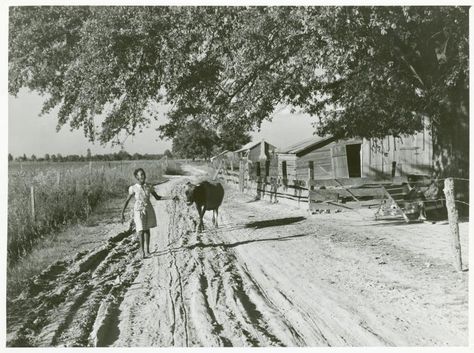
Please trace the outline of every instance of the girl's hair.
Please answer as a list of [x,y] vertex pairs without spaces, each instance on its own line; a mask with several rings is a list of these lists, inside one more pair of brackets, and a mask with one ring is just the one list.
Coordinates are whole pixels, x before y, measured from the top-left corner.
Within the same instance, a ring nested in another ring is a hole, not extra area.
[[146,175],[145,171],[141,168],[136,168],[138,169],[135,169],[134,173],[133,173],[136,178],[137,176],[140,171],[146,176]]

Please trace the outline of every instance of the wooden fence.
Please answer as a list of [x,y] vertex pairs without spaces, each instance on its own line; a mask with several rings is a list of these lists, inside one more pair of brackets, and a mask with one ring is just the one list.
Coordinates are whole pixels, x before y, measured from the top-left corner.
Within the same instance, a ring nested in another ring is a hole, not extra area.
[[214,178],[218,178],[225,181],[227,184],[234,185],[242,192],[252,195],[259,199],[276,202],[280,199],[292,200],[297,202],[299,207],[305,202],[307,209],[311,211],[315,203],[330,201],[339,202],[349,200],[369,199],[374,198],[379,199],[383,197],[383,190],[382,185],[388,185],[393,183],[406,181],[406,178],[399,177],[389,181],[377,181],[366,178],[354,178],[323,180],[314,180],[311,176],[313,175],[312,170],[308,167],[308,178],[306,181],[302,180],[291,180],[285,179],[279,176],[272,176],[252,175],[242,161],[238,171],[226,169],[220,165],[215,169]]
[[[364,199],[385,199],[388,189],[398,185],[404,185],[408,181],[406,177],[395,177],[389,180],[377,180],[369,178],[346,178],[323,180],[314,180],[314,169],[308,167],[308,180],[288,180],[278,176],[261,176],[259,172],[251,174],[248,163],[241,161],[238,170],[229,170],[221,163],[215,171],[214,177],[223,180],[229,185],[237,186],[240,191],[251,195],[258,199],[267,200],[271,202],[276,202],[280,199],[296,201],[299,205],[306,205],[308,211],[312,212],[316,203],[325,202],[344,202],[348,198],[358,202]],[[446,178],[444,191],[445,197],[442,202],[446,202],[450,228],[453,259],[453,264],[457,271],[463,270],[459,238],[457,202],[465,203],[454,198],[454,185],[453,178]],[[434,202],[432,200],[420,201],[426,203]],[[468,179],[458,179],[468,183]]]

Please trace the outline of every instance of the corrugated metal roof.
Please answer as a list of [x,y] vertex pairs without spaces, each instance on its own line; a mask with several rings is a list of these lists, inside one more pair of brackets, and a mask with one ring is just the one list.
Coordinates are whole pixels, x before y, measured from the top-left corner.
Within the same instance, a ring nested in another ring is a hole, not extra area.
[[277,152],[281,153],[296,154],[301,152],[316,145],[326,142],[335,138],[332,136],[321,137],[319,136],[313,136],[313,137],[303,140],[297,143],[282,149]]

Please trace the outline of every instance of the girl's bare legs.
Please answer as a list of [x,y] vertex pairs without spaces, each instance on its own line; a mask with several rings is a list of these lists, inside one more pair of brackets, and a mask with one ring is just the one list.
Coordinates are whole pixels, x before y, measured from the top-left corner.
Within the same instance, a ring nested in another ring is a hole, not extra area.
[[146,246],[147,254],[150,255],[150,230],[145,230],[144,232],[145,236],[145,240]]
[[139,231],[138,234],[138,236],[140,244],[140,248],[142,252],[142,256],[143,258],[145,257],[144,244],[144,235],[145,231]]

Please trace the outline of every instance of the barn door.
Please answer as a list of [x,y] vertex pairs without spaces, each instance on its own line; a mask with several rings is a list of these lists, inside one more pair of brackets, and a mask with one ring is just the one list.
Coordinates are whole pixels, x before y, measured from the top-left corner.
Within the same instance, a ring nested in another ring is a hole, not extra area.
[[334,178],[347,178],[349,177],[347,161],[346,146],[344,145],[337,145],[332,147],[331,151],[332,153],[333,168]]

